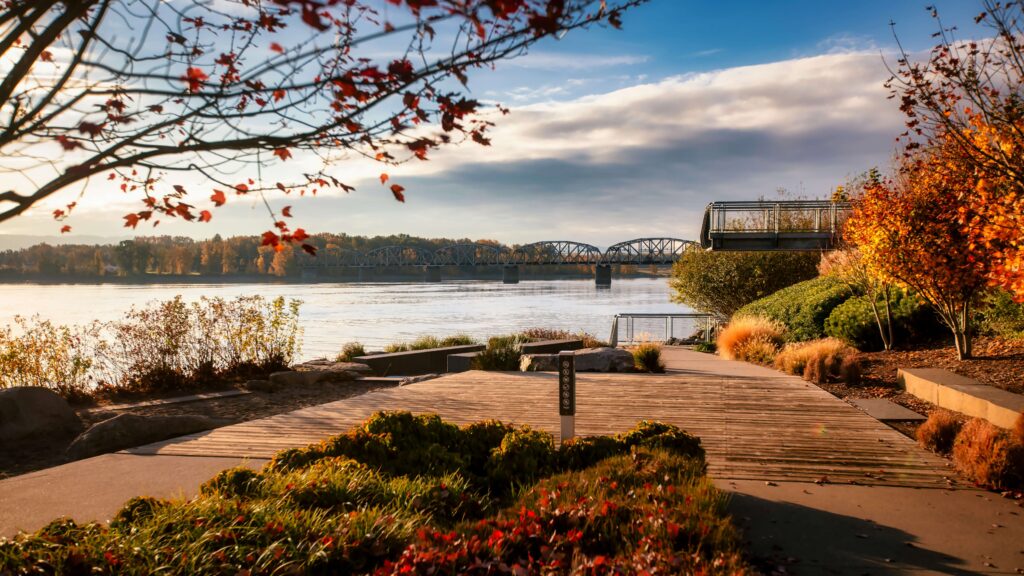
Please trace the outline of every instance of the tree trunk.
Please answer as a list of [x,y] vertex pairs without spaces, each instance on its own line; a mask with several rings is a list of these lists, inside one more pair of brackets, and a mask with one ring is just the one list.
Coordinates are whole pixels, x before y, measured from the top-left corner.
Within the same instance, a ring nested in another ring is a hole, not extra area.
[[887,325],[888,339],[886,350],[890,350],[895,346],[894,329],[892,317],[890,287],[886,286],[883,292],[885,299],[886,321]]
[[869,296],[871,307],[879,332],[883,345],[884,350],[889,351],[891,346],[889,337],[887,335],[887,331],[880,314],[878,310],[877,301],[874,294]]

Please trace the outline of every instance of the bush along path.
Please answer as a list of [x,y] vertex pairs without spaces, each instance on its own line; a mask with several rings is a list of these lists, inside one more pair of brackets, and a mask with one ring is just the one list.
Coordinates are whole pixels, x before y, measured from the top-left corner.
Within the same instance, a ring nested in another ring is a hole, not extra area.
[[668,573],[738,574],[748,573],[735,530],[724,513],[724,499],[705,476],[704,452],[698,439],[669,424],[642,422],[625,434],[577,439],[556,448],[550,434],[488,420],[459,428],[433,415],[414,416],[407,412],[378,413],[350,432],[309,447],[282,451],[259,472],[244,467],[225,470],[202,486],[200,495],[187,502],[139,497],[128,502],[108,527],[59,519],[35,533],[0,542],[0,574],[279,574],[283,573],[428,574],[613,574]]

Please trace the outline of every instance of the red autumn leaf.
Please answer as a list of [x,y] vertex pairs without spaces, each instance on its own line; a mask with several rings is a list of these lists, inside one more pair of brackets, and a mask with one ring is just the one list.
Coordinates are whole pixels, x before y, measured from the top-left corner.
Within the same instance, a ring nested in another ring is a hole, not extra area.
[[65,225],[61,227],[60,232],[62,234],[70,232],[72,229],[70,225]]
[[403,192],[405,188],[397,184],[393,184],[390,188],[396,200],[400,202],[405,202],[405,198]]
[[285,217],[292,217],[291,210],[291,206],[285,206],[281,211],[282,216]]
[[184,81],[188,84],[188,91],[193,93],[199,91],[204,83],[208,79],[208,75],[202,70],[196,67],[189,67],[181,78]]
[[129,214],[124,216],[125,221],[125,227],[136,228],[140,218],[137,214]]
[[261,246],[275,246],[279,245],[280,240],[278,235],[271,231],[267,231],[262,234],[261,241]]
[[181,185],[175,184],[174,186],[173,184],[173,189],[180,195],[184,195],[187,193],[183,186]]
[[64,135],[60,135],[55,138],[65,150],[73,150],[77,148],[81,147],[81,143],[75,140],[71,139]]
[[47,50],[43,50],[39,56],[40,60],[47,62],[53,62],[53,56],[51,52]]
[[162,113],[163,111],[163,106],[159,105],[153,105],[148,107],[151,112],[158,113]]
[[385,184],[389,179],[389,175],[386,173],[381,173],[380,176],[380,180],[382,184]]
[[282,89],[277,89],[272,92],[272,97],[275,102],[282,100],[285,96],[285,91]]
[[301,245],[301,249],[312,256],[316,256],[317,248],[309,244],[303,243]]
[[94,138],[100,135],[103,129],[103,125],[84,121],[78,125],[78,131],[89,136]]
[[291,236],[291,239],[296,242],[301,242],[310,237],[302,228],[298,228]]
[[281,147],[283,148],[278,148],[273,150],[273,155],[274,155],[280,158],[280,160],[284,161],[292,157],[291,152],[287,148]]
[[224,192],[220,190],[215,189],[213,193],[210,198],[218,208],[226,203],[226,196]]
[[202,222],[208,222],[212,219],[212,215],[210,211],[206,210],[204,210],[200,212],[199,221]]
[[234,186],[237,193],[241,195],[247,193],[249,190],[248,186],[245,183],[241,183]]
[[284,49],[280,44],[276,42],[272,42],[269,47],[272,51],[279,53],[283,53]]

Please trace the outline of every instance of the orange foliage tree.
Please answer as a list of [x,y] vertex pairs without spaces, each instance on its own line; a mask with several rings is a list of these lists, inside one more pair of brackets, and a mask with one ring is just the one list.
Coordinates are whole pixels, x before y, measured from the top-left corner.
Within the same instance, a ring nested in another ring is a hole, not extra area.
[[890,279],[912,288],[935,308],[944,323],[953,333],[958,357],[962,359],[971,357],[971,320],[972,308],[986,287],[992,268],[991,260],[976,257],[978,251],[969,232],[961,223],[976,217],[971,191],[978,186],[976,174],[964,165],[964,157],[951,138],[944,138],[939,145],[906,158],[895,176],[869,185],[860,196],[854,199],[854,211],[846,223],[845,236],[858,246],[864,262],[872,273],[882,279]]
[[988,276],[991,284],[1001,286],[1013,293],[1018,301],[1024,301],[1024,9],[1021,2],[982,0],[982,10],[974,20],[990,31],[990,36],[984,40],[968,41],[957,39],[954,28],[943,25],[936,10],[929,8],[940,27],[935,35],[940,40],[925,60],[917,60],[903,53],[889,86],[907,117],[906,144],[911,155],[917,148],[933,146],[937,140],[944,149],[954,148],[961,167],[972,175],[970,185],[957,190],[958,220],[977,258],[989,260]]
[[[14,217],[53,194],[97,181],[141,200],[140,208],[124,215],[126,227],[171,218],[207,223],[215,209],[239,194],[313,194],[328,187],[348,191],[352,188],[330,172],[333,165],[347,157],[366,158],[388,165],[410,160],[424,160],[437,147],[468,140],[487,146],[490,121],[479,116],[481,104],[465,95],[469,72],[521,54],[540,39],[595,24],[619,25],[623,11],[647,0],[237,0],[78,0],[52,1],[0,0],[0,168],[5,188],[0,190],[0,223]],[[311,252],[304,230],[289,228],[290,207],[275,211],[265,202],[275,228],[264,233],[263,242],[278,249],[291,240]],[[262,183],[258,168],[270,162],[289,162],[300,150],[320,157],[293,171],[292,181]],[[209,185],[200,190],[187,190],[182,173],[200,174]],[[404,201],[404,188],[381,173],[380,181],[397,201]],[[57,220],[65,220],[77,202],[69,202],[52,213]]]

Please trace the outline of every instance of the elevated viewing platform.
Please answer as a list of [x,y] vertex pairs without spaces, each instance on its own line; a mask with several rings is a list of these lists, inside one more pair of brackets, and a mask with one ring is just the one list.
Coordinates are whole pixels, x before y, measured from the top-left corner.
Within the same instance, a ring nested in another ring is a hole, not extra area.
[[766,251],[775,250],[798,251],[832,250],[839,238],[841,226],[851,209],[850,203],[825,200],[791,200],[787,201],[736,201],[712,202],[705,209],[700,238],[701,246],[706,249],[724,251]]

